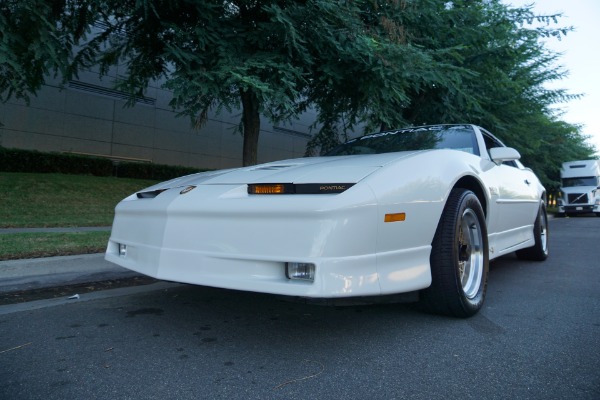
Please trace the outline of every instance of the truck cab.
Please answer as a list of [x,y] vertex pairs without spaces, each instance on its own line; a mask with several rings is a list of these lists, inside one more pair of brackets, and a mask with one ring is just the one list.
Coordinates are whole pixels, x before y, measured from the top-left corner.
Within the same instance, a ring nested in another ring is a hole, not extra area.
[[600,160],[582,160],[580,161],[570,161],[562,164],[561,173],[561,196],[558,200],[558,216],[569,216],[578,214],[595,213],[595,215],[600,217]]

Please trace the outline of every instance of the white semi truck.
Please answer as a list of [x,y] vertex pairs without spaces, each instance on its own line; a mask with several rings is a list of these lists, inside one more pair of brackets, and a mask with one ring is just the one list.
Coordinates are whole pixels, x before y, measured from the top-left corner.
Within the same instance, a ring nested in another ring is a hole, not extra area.
[[562,164],[561,175],[561,198],[558,199],[558,216],[568,216],[578,214],[593,213],[600,218],[600,160],[584,160],[580,161],[570,161]]

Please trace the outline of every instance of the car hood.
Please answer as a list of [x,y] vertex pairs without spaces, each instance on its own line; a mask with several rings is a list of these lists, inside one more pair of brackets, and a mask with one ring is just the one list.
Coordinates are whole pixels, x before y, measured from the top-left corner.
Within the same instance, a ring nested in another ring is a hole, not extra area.
[[367,155],[301,158],[272,162],[253,166],[234,169],[205,172],[186,176],[156,185],[145,190],[153,190],[194,185],[228,185],[258,183],[356,183],[385,165],[410,157],[417,153],[413,151]]

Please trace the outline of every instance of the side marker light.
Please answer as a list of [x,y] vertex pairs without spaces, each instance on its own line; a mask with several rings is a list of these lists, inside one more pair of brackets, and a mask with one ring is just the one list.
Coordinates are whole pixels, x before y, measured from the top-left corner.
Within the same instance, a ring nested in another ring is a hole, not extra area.
[[385,214],[384,222],[388,223],[389,222],[400,222],[405,221],[406,216],[405,213],[394,213],[392,214]]

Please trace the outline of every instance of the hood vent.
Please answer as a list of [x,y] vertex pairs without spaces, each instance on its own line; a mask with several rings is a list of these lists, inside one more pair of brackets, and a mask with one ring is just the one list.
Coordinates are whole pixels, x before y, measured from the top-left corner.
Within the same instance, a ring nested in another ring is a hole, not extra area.
[[138,199],[149,199],[157,197],[158,195],[167,190],[168,189],[158,189],[158,190],[142,192],[139,192],[136,194]]
[[268,166],[264,166],[252,169],[252,171],[275,171],[284,169],[289,168],[295,166],[293,165],[266,165]]

